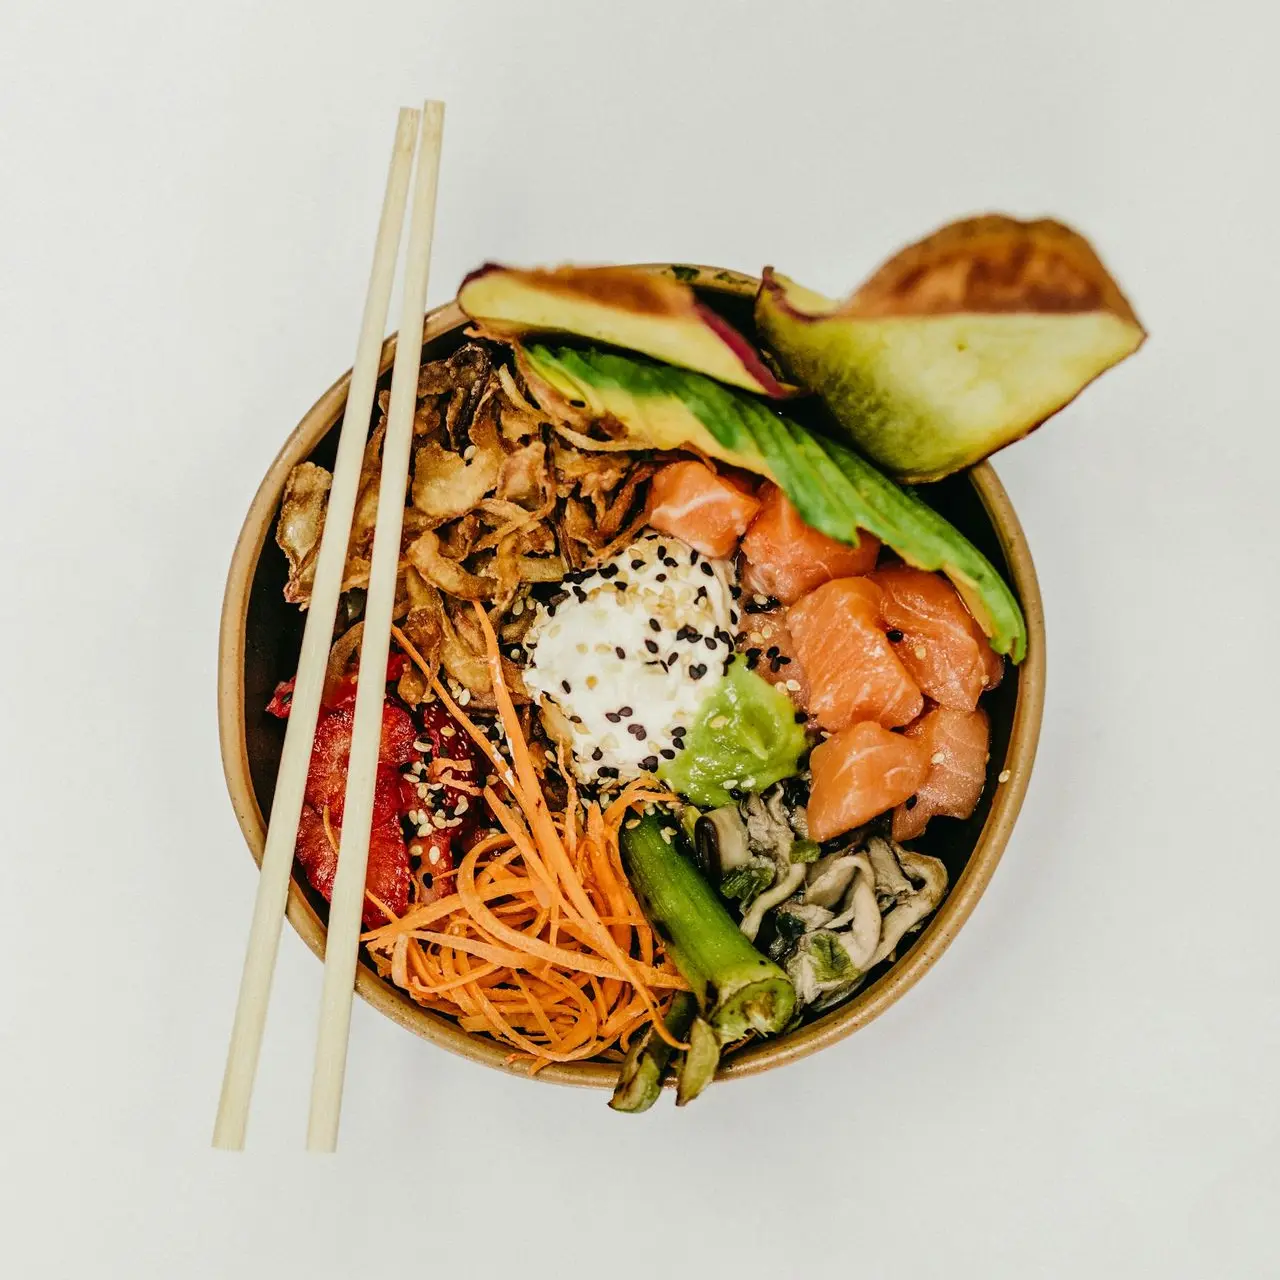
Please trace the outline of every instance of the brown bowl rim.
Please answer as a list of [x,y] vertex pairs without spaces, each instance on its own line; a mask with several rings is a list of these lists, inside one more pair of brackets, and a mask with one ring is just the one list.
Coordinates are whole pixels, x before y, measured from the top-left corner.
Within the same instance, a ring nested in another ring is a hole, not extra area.
[[[969,472],[1010,568],[1028,627],[1028,651],[1020,670],[1019,688],[1004,765],[1009,779],[1000,785],[964,871],[911,949],[872,985],[823,1017],[780,1039],[758,1042],[729,1057],[717,1078],[742,1077],[771,1069],[823,1049],[868,1024],[905,995],[939,959],[972,912],[1000,861],[1025,796],[1037,748],[1044,700],[1045,647],[1042,599],[1029,545],[1007,494],[990,463],[983,462]],[[308,410],[272,462],[251,503],[231,558],[221,614],[218,659],[218,725],[224,774],[236,817],[255,862],[260,866],[267,828],[251,782],[244,717],[244,656],[250,588],[290,469],[309,455],[342,413],[351,371],[346,372]],[[509,1049],[483,1036],[468,1034],[442,1016],[422,1008],[362,963],[357,970],[356,993],[381,1013],[423,1038],[485,1066],[527,1076],[527,1067],[511,1062]],[[754,291],[759,281],[745,273],[691,264],[641,264],[647,269],[676,275],[700,286],[735,293]],[[291,878],[287,908],[288,921],[316,957],[324,958],[325,926],[296,880]],[[602,1061],[549,1065],[534,1075],[534,1080],[576,1086],[613,1087],[618,1068]],[[431,310],[425,320],[424,343],[467,323],[455,300]],[[380,372],[391,368],[396,340],[393,334],[382,346]]]

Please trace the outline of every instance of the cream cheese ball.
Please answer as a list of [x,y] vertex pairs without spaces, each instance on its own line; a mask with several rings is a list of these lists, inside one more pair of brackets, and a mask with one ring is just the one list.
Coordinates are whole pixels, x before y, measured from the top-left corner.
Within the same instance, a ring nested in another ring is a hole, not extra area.
[[720,683],[733,656],[739,619],[732,561],[709,559],[684,543],[667,535],[646,534],[598,569],[567,575],[560,591],[540,609],[523,642],[529,659],[523,678],[530,692],[564,720],[559,729],[571,746],[572,766],[579,781],[608,785],[650,772],[677,755],[700,707]]

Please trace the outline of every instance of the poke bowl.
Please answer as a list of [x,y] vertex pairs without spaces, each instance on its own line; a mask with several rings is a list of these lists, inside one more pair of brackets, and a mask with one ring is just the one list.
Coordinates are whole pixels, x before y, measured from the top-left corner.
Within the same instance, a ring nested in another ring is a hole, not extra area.
[[[1018,665],[1007,664],[1002,680],[982,697],[991,730],[985,784],[970,816],[933,822],[912,847],[945,865],[947,890],[922,927],[903,937],[891,956],[880,961],[852,993],[770,1038],[750,1038],[720,1061],[717,1079],[762,1072],[823,1048],[861,1028],[903,997],[942,955],[981,898],[1008,842],[1028,784],[1039,735],[1045,680],[1044,624],[1040,594],[1030,552],[1012,505],[993,468],[985,461],[927,485],[927,501],[976,547],[1010,586],[1025,619],[1026,655]],[[284,597],[292,567],[273,537],[291,474],[304,461],[331,468],[350,375],[344,375],[325,391],[289,436],[261,483],[241,530],[229,570],[220,629],[218,707],[222,760],[232,803],[252,857],[261,862],[284,725],[267,711],[279,683],[295,669],[301,642],[303,614]],[[510,1045],[414,1000],[363,949],[355,983],[358,994],[381,1013],[434,1044],[489,1066],[529,1075],[527,1063],[516,1061]],[[761,281],[738,272],[683,264],[653,264],[637,269],[692,286],[700,304],[731,325],[744,325]],[[318,958],[324,956],[327,902],[296,863],[286,912],[293,927]],[[446,360],[468,343],[471,320],[455,300],[428,313],[424,333],[423,364]],[[612,1053],[583,1060],[542,1063],[532,1078],[560,1084],[612,1087],[618,1079],[621,1055]],[[380,388],[387,387],[395,349],[394,336],[383,345]]]

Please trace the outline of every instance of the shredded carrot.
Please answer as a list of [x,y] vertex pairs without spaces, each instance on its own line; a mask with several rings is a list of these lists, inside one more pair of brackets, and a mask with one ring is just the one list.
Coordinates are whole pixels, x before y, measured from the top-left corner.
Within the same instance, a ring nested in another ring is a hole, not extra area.
[[658,945],[622,869],[618,832],[632,809],[669,796],[648,780],[632,783],[606,808],[581,801],[561,752],[557,759],[569,793],[563,813],[553,813],[544,792],[541,774],[504,680],[495,635],[486,613],[477,608],[506,749],[505,754],[475,725],[397,627],[392,635],[452,716],[488,758],[496,776],[481,791],[495,830],[472,845],[452,874],[452,893],[414,904],[400,917],[367,932],[363,937],[378,969],[423,1006],[452,1016],[465,1031],[488,1034],[513,1048],[512,1060],[527,1061],[531,1074],[549,1064],[594,1058],[627,1043],[647,1023],[677,1048],[661,1017],[671,993],[687,987]]

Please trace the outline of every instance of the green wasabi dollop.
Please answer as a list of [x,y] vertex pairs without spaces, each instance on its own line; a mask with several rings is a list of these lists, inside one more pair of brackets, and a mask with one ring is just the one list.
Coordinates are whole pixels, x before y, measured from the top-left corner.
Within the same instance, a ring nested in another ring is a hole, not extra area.
[[785,694],[754,673],[741,656],[734,658],[724,679],[702,706],[685,739],[686,748],[659,768],[658,776],[691,802],[707,809],[732,804],[731,790],[759,791],[796,772],[807,745],[805,731],[795,718],[796,707]]

